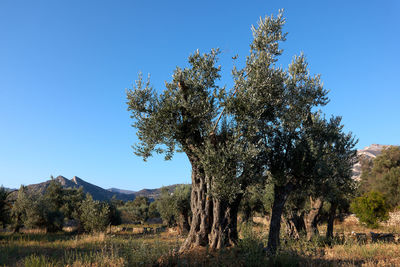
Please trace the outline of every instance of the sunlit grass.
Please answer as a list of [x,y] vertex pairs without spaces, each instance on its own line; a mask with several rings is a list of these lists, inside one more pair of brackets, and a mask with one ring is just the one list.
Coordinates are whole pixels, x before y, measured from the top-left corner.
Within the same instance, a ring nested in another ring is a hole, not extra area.
[[[48,234],[40,233],[20,234],[0,233],[0,266],[161,266],[270,266],[391,266],[400,266],[400,244],[388,243],[375,243],[359,244],[349,235],[352,231],[359,232],[379,231],[384,232],[400,232],[397,227],[382,227],[378,229],[369,229],[354,223],[345,222],[335,225],[335,232],[345,238],[335,240],[329,246],[322,237],[309,242],[304,239],[298,240],[285,239],[283,227],[281,247],[276,256],[272,257],[267,257],[264,249],[267,243],[267,226],[259,224],[239,224],[239,231],[240,241],[236,247],[221,250],[216,252],[210,251],[206,248],[194,250],[184,255],[179,255],[177,251],[184,238],[172,232],[145,235],[129,233],[117,233],[107,234],[103,233],[88,235],[76,235],[69,233],[54,233]],[[321,226],[320,231],[324,230],[325,226]]]

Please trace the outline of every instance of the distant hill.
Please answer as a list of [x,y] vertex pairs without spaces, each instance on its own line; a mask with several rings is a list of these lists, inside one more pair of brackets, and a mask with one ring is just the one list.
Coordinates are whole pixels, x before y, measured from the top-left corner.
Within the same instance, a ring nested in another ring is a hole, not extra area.
[[[156,199],[160,197],[161,193],[161,191],[163,187],[159,188],[153,189],[143,189],[134,193],[137,196],[144,196],[150,199]],[[165,186],[171,193],[181,184],[175,184],[173,185]]]
[[[58,176],[55,180],[59,182],[65,188],[78,188],[82,187],[84,192],[92,195],[93,199],[102,201],[109,200],[114,196],[118,199],[125,201],[133,200],[135,198],[135,194],[126,194],[115,192],[111,192],[107,190],[93,184],[87,182],[80,178],[75,176],[70,180],[62,176]],[[49,185],[51,180],[49,180],[41,183],[28,185],[27,188],[28,192],[35,192],[44,193]],[[13,194],[17,194],[16,190]]]
[[[373,144],[369,146],[357,151],[357,155],[361,158],[362,157],[364,157],[371,160],[373,159],[380,154],[381,154],[382,150],[390,146],[388,145]],[[353,168],[353,179],[358,180],[360,180],[361,176],[361,163],[359,162],[355,164]]]
[[[133,194],[137,197],[138,196],[144,196],[152,200],[159,198],[161,194],[161,191],[163,187],[159,188],[153,189],[143,189],[139,191],[123,190],[124,189],[112,188],[108,189],[108,191],[116,193],[129,194]],[[164,186],[170,191],[168,192],[173,192],[176,188],[176,187],[180,185],[181,184],[173,184],[175,185]]]
[[[62,176],[58,176],[55,180],[59,182],[65,188],[78,188],[82,187],[84,192],[92,195],[93,199],[102,201],[109,200],[114,196],[120,200],[127,201],[134,200],[138,196],[143,196],[147,197],[152,200],[159,198],[161,193],[161,188],[151,189],[144,189],[139,191],[135,191],[113,188],[108,189],[104,189],[100,187],[93,184],[87,182],[80,178],[75,176],[70,180]],[[51,180],[46,181],[41,183],[28,185],[27,188],[28,192],[35,192],[44,193],[49,185]],[[178,184],[166,186],[170,192],[174,191]],[[13,190],[11,198],[16,198],[18,190],[12,189]]]
[[5,187],[2,188],[4,188],[6,192],[11,192],[16,190],[18,189],[13,189]]

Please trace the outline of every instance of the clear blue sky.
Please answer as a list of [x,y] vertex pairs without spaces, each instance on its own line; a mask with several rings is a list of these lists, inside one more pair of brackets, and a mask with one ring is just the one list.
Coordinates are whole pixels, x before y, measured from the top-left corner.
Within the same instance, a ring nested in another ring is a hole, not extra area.
[[166,1],[35,1],[1,0],[0,5],[0,184],[11,187],[44,181],[52,174],[71,178],[75,175],[105,188],[114,187],[136,190],[178,183],[190,183],[190,165],[182,153],[166,163],[161,157],[155,157],[146,162],[135,156],[130,146],[137,140],[125,103],[125,88],[129,88],[136,78],[138,72],[151,73],[154,86],[161,92],[165,80],[170,80],[174,67],[185,65],[188,55],[197,49],[204,52],[214,47],[222,49],[221,62],[224,77],[221,82],[228,85],[232,84],[230,73],[233,55],[237,54],[243,59],[248,53],[251,36],[250,25],[256,23],[260,16],[275,14],[284,7],[287,20],[286,29],[289,33],[281,63],[284,67],[294,55],[303,51],[309,60],[311,72],[321,74],[326,88],[330,90],[331,103],[324,109],[328,114],[342,115],[347,130],[353,132],[359,139],[359,148],[375,143],[386,144],[399,144],[400,128],[400,91],[399,80],[400,6],[398,1]]

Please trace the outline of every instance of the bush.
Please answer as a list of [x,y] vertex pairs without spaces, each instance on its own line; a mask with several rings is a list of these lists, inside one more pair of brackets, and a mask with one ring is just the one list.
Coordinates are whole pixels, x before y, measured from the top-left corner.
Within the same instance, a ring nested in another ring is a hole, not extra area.
[[85,231],[90,232],[98,232],[106,230],[106,229],[110,222],[110,210],[108,204],[93,200],[92,196],[88,193],[85,200],[82,203],[80,207],[80,213],[81,211],[80,218],[81,222]]
[[351,211],[356,214],[360,221],[370,227],[376,228],[378,226],[378,222],[387,220],[389,217],[389,207],[382,193],[371,191],[366,193],[360,197],[354,199],[351,205]]
[[124,206],[120,207],[120,210],[122,214],[123,220],[125,222],[129,222],[131,223],[136,222],[140,222],[143,224],[146,222],[149,217],[149,210],[150,202],[148,198],[143,196],[138,196],[132,201],[130,201],[126,202]]

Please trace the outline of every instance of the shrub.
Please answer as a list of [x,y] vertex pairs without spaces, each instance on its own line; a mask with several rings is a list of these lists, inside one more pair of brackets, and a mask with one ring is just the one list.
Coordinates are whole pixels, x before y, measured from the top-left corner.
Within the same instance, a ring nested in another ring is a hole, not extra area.
[[82,203],[80,207],[80,213],[81,211],[80,218],[81,222],[85,231],[90,232],[97,232],[104,231],[110,223],[110,210],[108,204],[93,200],[92,196],[88,193],[85,200]]
[[387,220],[389,217],[389,207],[382,193],[371,191],[366,193],[360,197],[354,199],[351,205],[351,211],[356,214],[360,221],[365,224],[369,227],[373,227],[374,228],[378,226],[378,222]]

